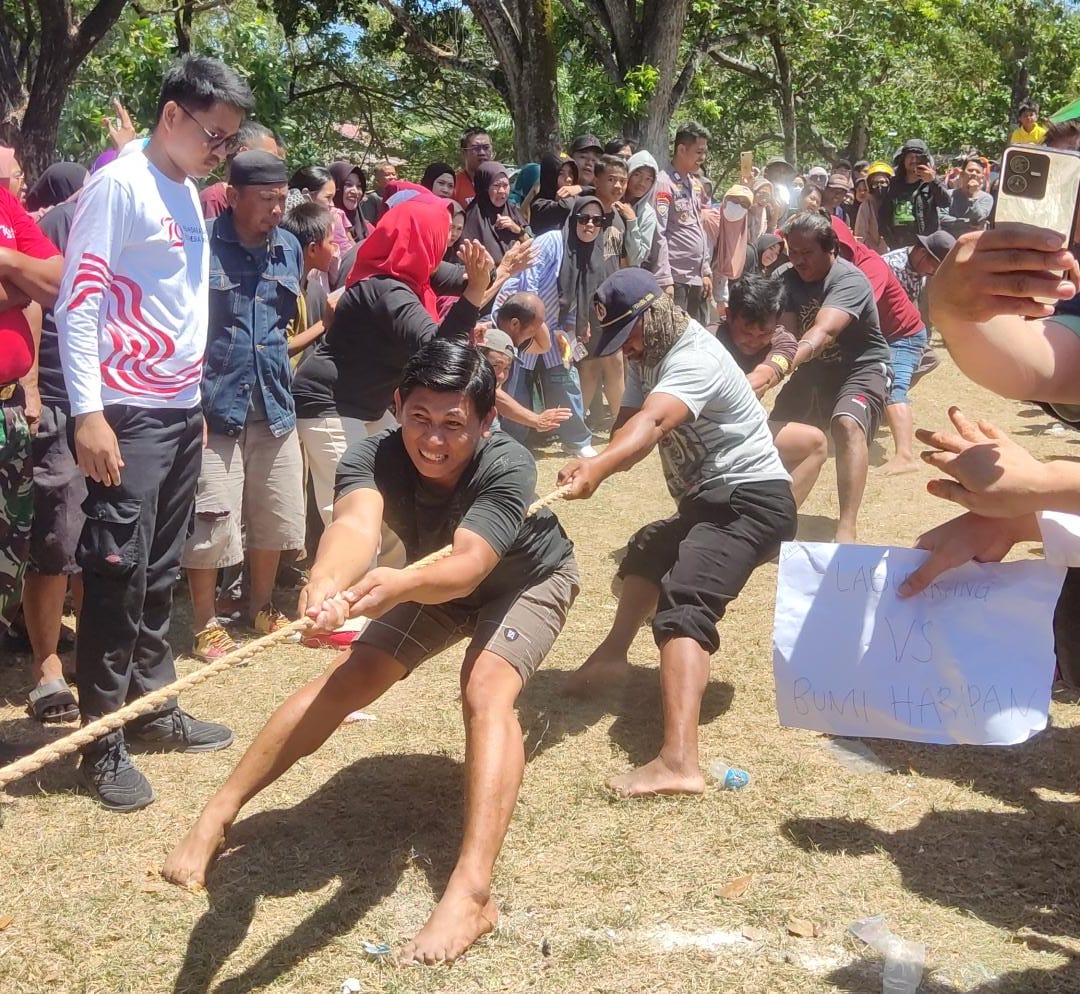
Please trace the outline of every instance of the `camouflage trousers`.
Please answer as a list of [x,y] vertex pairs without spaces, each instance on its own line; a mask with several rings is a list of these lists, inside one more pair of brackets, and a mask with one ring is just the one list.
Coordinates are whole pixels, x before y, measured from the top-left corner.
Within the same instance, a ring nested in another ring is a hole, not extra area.
[[0,630],[6,630],[14,620],[21,602],[22,582],[28,558],[33,510],[32,489],[31,436],[23,411],[21,389],[11,399],[0,404]]

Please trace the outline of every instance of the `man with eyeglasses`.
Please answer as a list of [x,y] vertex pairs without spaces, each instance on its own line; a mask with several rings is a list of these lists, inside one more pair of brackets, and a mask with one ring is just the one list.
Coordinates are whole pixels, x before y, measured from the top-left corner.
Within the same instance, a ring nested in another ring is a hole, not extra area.
[[[75,456],[87,480],[86,519],[76,552],[85,582],[76,653],[81,716],[89,722],[173,681],[176,675],[168,635],[174,583],[191,513],[205,435],[200,392],[208,330],[209,247],[194,178],[210,175],[237,144],[237,132],[254,103],[250,89],[234,71],[215,59],[188,54],[167,70],[159,98],[156,124],[148,141],[95,175],[81,193],[69,235],[61,291],[55,313],[63,371],[75,424]],[[125,736],[156,750],[212,751],[232,744],[230,729],[189,716],[173,704],[97,741],[84,752],[80,775],[93,796],[110,810],[133,811],[154,801],[153,789],[128,758]]]
[[483,129],[471,128],[464,133],[460,142],[463,168],[456,173],[453,199],[466,209],[475,196],[473,177],[476,171],[483,163],[494,159],[494,147],[490,135]]

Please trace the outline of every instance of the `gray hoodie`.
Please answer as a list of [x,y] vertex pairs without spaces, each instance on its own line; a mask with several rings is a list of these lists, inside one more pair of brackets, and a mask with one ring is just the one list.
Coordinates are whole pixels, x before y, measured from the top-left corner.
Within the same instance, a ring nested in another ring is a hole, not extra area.
[[[639,265],[654,274],[660,287],[672,286],[673,282],[670,268],[666,238],[659,225],[656,210],[657,183],[655,178],[650,190],[632,205],[638,218],[636,240],[637,244],[633,246],[628,245],[628,256],[632,264]],[[652,169],[655,177],[659,177],[659,169],[655,158],[647,151],[641,150],[630,157],[628,164],[628,175],[640,168],[647,167]]]

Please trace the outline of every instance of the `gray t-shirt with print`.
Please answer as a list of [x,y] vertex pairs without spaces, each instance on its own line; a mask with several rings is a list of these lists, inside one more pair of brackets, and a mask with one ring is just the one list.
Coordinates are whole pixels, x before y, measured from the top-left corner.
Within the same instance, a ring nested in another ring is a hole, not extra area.
[[692,319],[683,335],[655,368],[645,368],[640,363],[630,362],[622,407],[641,408],[649,394],[658,392],[673,396],[687,406],[694,418],[667,435],[660,444],[661,461],[670,493],[678,501],[704,487],[732,492],[739,484],[768,481],[790,481],[775,447],[767,423],[767,415],[742,372],[722,344],[698,323]]

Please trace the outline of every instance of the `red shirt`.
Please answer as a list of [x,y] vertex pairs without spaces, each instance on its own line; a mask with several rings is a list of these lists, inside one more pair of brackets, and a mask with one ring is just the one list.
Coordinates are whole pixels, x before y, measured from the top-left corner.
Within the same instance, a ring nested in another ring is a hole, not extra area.
[[847,224],[840,217],[832,216],[831,221],[840,243],[840,255],[855,265],[867,278],[871,285],[878,311],[881,331],[887,342],[914,336],[926,327],[918,308],[913,304],[889,265],[873,250],[856,240]]
[[[12,249],[35,259],[48,259],[60,254],[54,245],[44,236],[16,198],[6,189],[0,187],[0,248]],[[34,361],[34,346],[29,325],[20,307],[0,311],[0,386],[20,379],[30,371]]]
[[472,180],[464,170],[458,170],[455,179],[455,185],[453,197],[463,209],[467,208],[471,202],[475,197],[475,188]]
[[205,220],[212,220],[224,213],[228,209],[227,192],[228,186],[224,181],[220,181],[207,187],[200,192],[199,197]]

